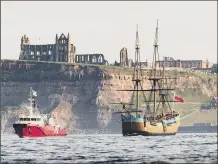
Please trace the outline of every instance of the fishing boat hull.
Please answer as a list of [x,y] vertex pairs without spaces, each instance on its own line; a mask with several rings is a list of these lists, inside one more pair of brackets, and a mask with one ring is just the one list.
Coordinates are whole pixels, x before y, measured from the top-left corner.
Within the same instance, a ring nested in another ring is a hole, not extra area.
[[177,133],[180,123],[180,117],[178,116],[168,120],[164,120],[161,122],[147,122],[145,121],[141,118],[129,119],[129,117],[125,119],[123,119],[122,124],[122,130],[123,136],[135,136],[139,135],[146,136],[151,136],[170,135],[174,135]]
[[13,124],[13,129],[14,127],[15,132],[20,138],[24,138],[39,137],[49,137],[66,136],[67,134],[65,130],[58,129],[53,126],[47,125],[42,126],[30,124]]

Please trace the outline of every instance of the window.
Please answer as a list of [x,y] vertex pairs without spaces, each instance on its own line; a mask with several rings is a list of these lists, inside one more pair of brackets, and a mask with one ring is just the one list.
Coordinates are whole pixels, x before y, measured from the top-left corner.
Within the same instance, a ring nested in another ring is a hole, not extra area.
[[63,50],[65,48],[63,46],[59,46],[59,50]]
[[98,63],[102,63],[103,59],[102,61],[102,56],[99,56]]
[[82,56],[82,61],[84,61],[84,56]]
[[192,67],[196,67],[196,63],[194,61],[192,64]]
[[76,56],[76,62],[78,62],[79,58],[80,57]]
[[188,65],[189,69],[191,67],[191,63],[189,61]]
[[93,56],[92,61],[92,63],[96,63],[96,58],[97,57]]

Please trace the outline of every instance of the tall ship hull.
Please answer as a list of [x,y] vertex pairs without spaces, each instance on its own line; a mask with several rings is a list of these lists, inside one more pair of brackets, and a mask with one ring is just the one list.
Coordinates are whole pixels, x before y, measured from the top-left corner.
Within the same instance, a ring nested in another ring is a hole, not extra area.
[[180,117],[179,115],[169,120],[165,120],[157,122],[152,122],[146,121],[142,118],[132,116],[131,118],[129,117],[121,116],[124,117],[122,123],[122,132],[123,136],[134,136],[139,135],[146,136],[150,136],[169,135],[175,135],[177,132],[180,125]]
[[66,136],[67,134],[65,130],[61,130],[54,127],[55,126],[46,125],[42,126],[38,125],[24,124],[13,124],[13,127],[15,131],[15,135],[16,133],[20,138],[24,138],[39,137],[44,137],[61,136]]

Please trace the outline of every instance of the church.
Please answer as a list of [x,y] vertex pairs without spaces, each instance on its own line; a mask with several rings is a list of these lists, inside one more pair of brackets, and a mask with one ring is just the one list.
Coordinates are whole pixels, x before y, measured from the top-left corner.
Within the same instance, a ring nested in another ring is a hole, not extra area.
[[57,34],[56,33],[55,44],[36,45],[30,44],[30,40],[26,35],[22,36],[21,41],[21,50],[19,58],[19,60],[29,60],[42,61],[61,62],[74,63],[93,64],[100,65],[109,63],[104,59],[104,54],[80,54],[76,55],[76,47],[72,44],[71,43],[71,39],[69,34],[66,36],[62,33],[59,38]]

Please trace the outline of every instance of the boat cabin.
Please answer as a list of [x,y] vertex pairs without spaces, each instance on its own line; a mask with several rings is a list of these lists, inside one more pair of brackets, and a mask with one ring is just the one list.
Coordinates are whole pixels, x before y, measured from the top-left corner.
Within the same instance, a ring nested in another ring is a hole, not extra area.
[[17,122],[17,123],[22,124],[36,124],[41,125],[39,124],[44,124],[44,122],[40,116],[37,116],[33,117],[35,116],[31,117],[25,116],[20,116]]
[[40,121],[42,119],[40,118],[19,118],[19,121]]

